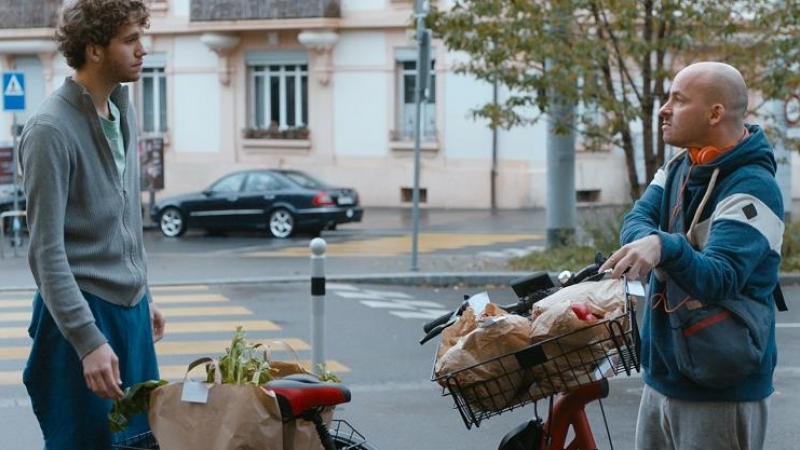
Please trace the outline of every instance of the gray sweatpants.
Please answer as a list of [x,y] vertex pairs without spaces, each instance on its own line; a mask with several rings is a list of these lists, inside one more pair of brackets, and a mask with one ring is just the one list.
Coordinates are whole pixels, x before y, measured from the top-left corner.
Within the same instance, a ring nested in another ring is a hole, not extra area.
[[769,406],[771,397],[751,402],[715,402],[691,401],[669,398],[645,385],[640,404],[636,433],[636,450],[761,450],[764,445]]

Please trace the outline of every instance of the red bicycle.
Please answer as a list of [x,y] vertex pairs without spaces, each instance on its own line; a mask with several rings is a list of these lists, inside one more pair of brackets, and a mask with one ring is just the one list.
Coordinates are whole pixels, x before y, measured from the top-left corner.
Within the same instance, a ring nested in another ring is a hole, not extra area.
[[[608,397],[609,391],[608,377],[639,370],[639,334],[635,311],[635,301],[628,289],[628,283],[624,281],[624,307],[621,313],[605,318],[584,328],[564,333],[513,352],[497,356],[474,365],[445,373],[434,373],[430,379],[443,387],[443,395],[451,397],[467,428],[478,427],[485,419],[549,398],[547,421],[538,415],[538,408],[534,408],[534,417],[511,430],[500,443],[499,450],[597,450],[596,440],[585,411],[586,404]],[[547,273],[541,272],[512,282],[512,287],[519,298],[517,303],[501,307],[507,312],[528,316],[533,305],[564,287],[579,283],[598,281],[605,275],[597,272],[603,261],[599,254],[595,262],[575,274],[564,272],[558,276],[558,287]],[[451,314],[443,316],[425,325],[423,343],[454,323],[471,303],[466,297],[460,309]],[[492,373],[476,381],[475,373]]]
[[[275,394],[284,423],[295,420],[306,420],[314,424],[322,446],[325,450],[377,450],[374,446],[367,442],[366,438],[345,421],[335,419],[326,425],[321,413],[326,408],[349,402],[351,398],[350,390],[346,386],[339,383],[323,382],[314,376],[303,374],[296,374],[266,383],[262,388],[271,391]],[[159,445],[152,433],[148,432],[114,444],[111,450],[159,450]]]

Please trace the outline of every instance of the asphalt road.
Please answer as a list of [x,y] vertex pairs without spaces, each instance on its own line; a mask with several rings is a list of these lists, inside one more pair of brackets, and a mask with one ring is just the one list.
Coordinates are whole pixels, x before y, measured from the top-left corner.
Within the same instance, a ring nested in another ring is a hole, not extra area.
[[[506,272],[506,259],[544,245],[544,213],[540,211],[426,211],[421,219],[417,271],[411,271],[410,212],[379,210],[365,216],[365,222],[322,234],[327,243],[326,352],[329,368],[338,373],[353,390],[353,402],[338,408],[337,415],[350,421],[381,450],[441,448],[496,449],[501,437],[511,428],[534,414],[532,405],[486,421],[477,429],[467,430],[452,403],[430,379],[435,343],[418,346],[423,322],[459,304],[464,292],[473,293],[483,287],[435,288],[436,281],[490,283],[492,298],[502,304],[511,299],[511,291],[499,288],[518,274]],[[169,317],[168,336],[158,348],[163,378],[180,379],[187,364],[198,357],[221,354],[236,324],[244,324],[251,340],[283,339],[293,344],[301,361],[309,360],[310,329],[309,236],[300,236],[287,240],[273,240],[262,234],[237,233],[226,236],[208,236],[194,232],[179,240],[165,238],[152,229],[145,234],[154,296]],[[43,447],[25,392],[19,381],[29,343],[25,334],[33,283],[24,257],[0,259],[0,433],[7,437],[0,446],[3,450],[26,450]],[[785,286],[790,312],[779,314],[778,341],[781,350],[767,450],[793,449],[800,436],[796,418],[800,387],[800,342],[800,286]],[[618,377],[611,380],[611,395],[603,403],[616,450],[632,450],[632,439],[641,384],[639,377]],[[589,410],[600,448],[608,448],[598,406]]]
[[[420,347],[421,325],[438,312],[457,306],[463,295],[479,292],[483,287],[449,288],[329,283],[326,294],[325,355],[329,365],[353,390],[353,401],[337,409],[337,416],[350,422],[381,450],[405,450],[411,448],[449,448],[482,449],[496,448],[503,435],[514,426],[530,417],[534,412],[532,405],[488,420],[478,428],[466,429],[452,403],[430,379],[435,341]],[[160,362],[168,377],[177,378],[181,369],[197,357],[221,353],[235,323],[245,323],[251,341],[268,343],[274,339],[286,340],[296,346],[299,360],[308,360],[311,324],[309,284],[304,282],[287,283],[212,285],[197,284],[180,287],[158,288],[154,294],[169,316],[168,336],[159,348]],[[790,312],[779,315],[778,335],[781,359],[775,378],[776,384],[767,450],[785,450],[787,442],[800,440],[800,431],[796,426],[796,406],[800,397],[800,355],[790,350],[800,345],[800,308],[793,308]],[[15,437],[5,441],[2,448],[10,450],[41,448],[41,442],[22,386],[0,384],[0,434]],[[612,378],[610,396],[603,403],[615,449],[631,450],[641,380],[636,376]],[[609,448],[599,406],[593,404],[587,412],[594,425],[600,448]],[[0,370],[24,364],[24,360],[9,357],[11,341],[4,341]],[[506,303],[513,298],[510,290],[491,286],[490,297],[498,303]],[[789,287],[786,293],[791,302],[800,296],[800,287]],[[219,325],[195,326],[201,320]],[[539,410],[543,412],[547,404],[540,401]],[[192,331],[180,331],[187,325]]]

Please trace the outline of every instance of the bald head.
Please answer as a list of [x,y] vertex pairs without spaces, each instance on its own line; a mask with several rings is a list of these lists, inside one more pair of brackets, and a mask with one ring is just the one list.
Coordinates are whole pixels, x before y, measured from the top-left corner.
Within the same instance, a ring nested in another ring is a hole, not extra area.
[[748,104],[747,87],[743,77],[737,69],[727,64],[716,62],[700,62],[688,66],[680,71],[677,75],[682,76],[690,75],[696,77],[696,81],[703,86],[704,99],[707,105],[720,104],[724,106],[727,118],[738,123],[744,122]]
[[662,135],[665,143],[683,148],[701,148],[709,146],[721,149],[728,148],[739,141],[746,133],[744,121],[748,102],[746,85],[740,72],[732,66],[717,62],[702,62],[688,66],[677,73],[672,83],[668,100],[660,109],[659,114],[663,120]]

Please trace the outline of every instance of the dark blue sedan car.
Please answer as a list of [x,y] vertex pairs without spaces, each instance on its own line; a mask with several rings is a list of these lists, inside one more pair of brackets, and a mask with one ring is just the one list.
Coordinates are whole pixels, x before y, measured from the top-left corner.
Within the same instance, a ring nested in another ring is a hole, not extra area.
[[284,239],[301,230],[315,234],[326,229],[334,229],[340,224],[361,221],[363,214],[357,193],[354,189],[334,187],[301,171],[277,169],[256,169],[227,174],[201,192],[171,197],[157,201],[151,208],[150,215],[165,236],[176,237],[183,235],[190,227],[214,231],[257,229],[269,230],[272,236]]

